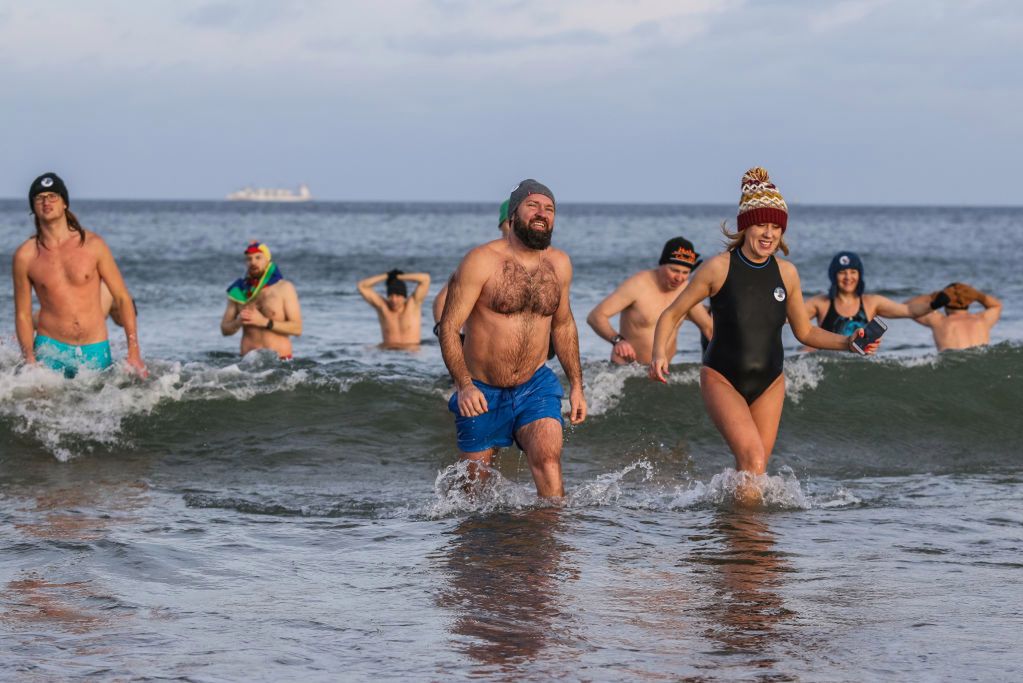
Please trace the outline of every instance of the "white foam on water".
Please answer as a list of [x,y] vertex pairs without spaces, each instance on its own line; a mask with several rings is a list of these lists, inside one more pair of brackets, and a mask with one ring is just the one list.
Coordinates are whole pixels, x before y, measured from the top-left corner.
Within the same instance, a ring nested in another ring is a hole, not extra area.
[[[646,459],[641,459],[614,471],[598,475],[594,480],[569,486],[566,498],[558,504],[567,508],[619,507],[665,512],[704,507],[733,507],[738,506],[736,492],[752,486],[761,491],[762,501],[758,508],[765,510],[807,510],[815,507],[832,508],[856,505],[861,501],[843,489],[811,496],[806,493],[792,469],[786,466],[781,468],[777,474],[754,475],[729,468],[713,476],[709,482],[687,479],[683,484],[667,485],[655,481],[656,467]],[[468,462],[461,461],[440,471],[435,481],[433,500],[411,513],[433,519],[462,514],[523,510],[552,505],[551,501],[537,498],[532,481],[515,483],[503,478],[497,470],[490,469],[487,484],[474,487],[469,494],[466,485],[469,480]]]
[[824,377],[823,360],[818,354],[806,353],[792,358],[787,358],[784,365],[784,370],[786,389],[786,397],[794,403],[799,403],[805,392],[815,390]]
[[566,497],[566,505],[570,507],[579,507],[611,505],[619,502],[623,494],[623,485],[627,476],[631,473],[638,470],[642,473],[639,483],[650,482],[654,475],[655,467],[644,459],[628,465],[619,470],[609,473],[598,475],[594,481],[580,485],[569,491]]
[[813,508],[824,509],[831,509],[853,507],[860,505],[862,503],[862,499],[856,496],[842,486],[830,491],[817,493],[810,495]]
[[[648,375],[648,365],[633,364],[617,366],[609,363],[601,363],[584,371],[584,377],[588,416],[596,416],[603,415],[617,407],[624,395],[626,381],[632,378],[643,378],[645,382]],[[668,377],[668,384],[676,385],[699,384],[699,366],[689,366],[682,369],[674,368]],[[564,412],[568,412],[568,398],[563,399]]]
[[336,385],[339,391],[347,391],[347,382],[312,376],[307,369],[290,370],[275,358],[253,353],[228,367],[215,367],[200,363],[180,364],[151,359],[147,361],[149,376],[141,380],[120,363],[105,371],[81,370],[73,380],[41,366],[23,366],[19,352],[5,345],[0,347],[0,418],[10,423],[15,432],[37,440],[45,450],[62,462],[91,451],[98,445],[109,446],[126,443],[123,431],[125,419],[150,414],[162,403],[229,398],[244,401],[261,394],[292,390],[301,385]]
[[457,514],[494,512],[500,510],[522,510],[550,504],[537,497],[533,483],[518,484],[505,478],[496,469],[475,465],[479,469],[489,476],[484,484],[469,484],[473,477],[469,471],[470,461],[461,460],[438,472],[434,486],[434,499],[418,512],[429,519],[437,519]]
[[736,504],[736,492],[752,487],[760,490],[762,498],[762,507],[766,509],[782,510],[795,509],[811,509],[811,504],[792,468],[783,466],[776,475],[765,474],[757,475],[728,468],[712,477],[708,484],[689,488],[677,492],[677,499],[685,507],[690,506],[695,491],[699,491],[700,497],[697,502],[707,503],[717,506],[731,506]]

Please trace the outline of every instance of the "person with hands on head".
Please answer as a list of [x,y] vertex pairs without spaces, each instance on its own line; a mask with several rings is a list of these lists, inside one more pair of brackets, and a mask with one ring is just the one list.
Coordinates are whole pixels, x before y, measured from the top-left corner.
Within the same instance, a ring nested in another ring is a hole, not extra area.
[[[737,232],[730,233],[723,224],[721,229],[729,240],[726,251],[709,259],[695,272],[686,289],[661,315],[655,330],[653,357],[649,373],[651,378],[665,383],[668,372],[668,342],[680,319],[702,300],[710,297],[713,320],[713,335],[705,352],[700,377],[701,393],[706,410],[735,457],[737,471],[754,475],[764,475],[776,439],[784,400],[782,328],[787,319],[797,340],[812,348],[853,351],[853,341],[864,334],[861,329],[845,337],[811,326],[802,296],[798,272],[793,264],[774,256],[779,249],[787,255],[789,250],[783,239],[788,217],[787,204],[764,168],[750,168],[742,178]],[[736,502],[742,505],[759,505],[763,495],[755,482],[747,479],[736,489]],[[876,352],[878,341],[865,347],[868,354]]]
[[[586,417],[577,329],[570,307],[571,262],[566,253],[550,245],[555,222],[555,200],[552,192],[537,180],[523,180],[509,197],[510,235],[474,248],[464,257],[449,282],[448,296],[439,326],[441,352],[456,388],[448,404],[455,417],[457,441],[461,459],[468,462],[471,482],[483,481],[496,450],[516,443],[525,452],[539,497],[551,498],[564,496],[561,463],[563,424],[561,412],[562,386],[545,362],[550,339],[570,385],[570,420],[573,425],[582,423]],[[464,328],[464,345],[458,334]]]
[[[910,305],[926,304],[929,310],[927,314],[913,319],[918,323],[931,329],[935,345],[938,351],[965,349],[990,343],[990,332],[999,319],[1002,306],[1001,301],[992,295],[982,292],[967,284],[961,283],[951,283],[943,289],[928,295],[921,295],[906,302]],[[974,302],[981,304],[985,309],[977,313],[969,313],[968,308]],[[944,307],[944,316],[938,311]]]
[[917,318],[931,312],[927,300],[914,299],[901,303],[877,294],[864,294],[863,262],[855,252],[841,251],[834,256],[828,268],[828,274],[831,285],[828,293],[818,295],[806,300],[807,315],[812,319],[816,318],[820,327],[828,331],[847,336],[856,330],[864,328],[876,316],[887,318]]
[[[641,271],[631,276],[594,308],[587,317],[588,325],[602,338],[612,344],[611,362],[617,364],[636,362],[648,365],[652,358],[654,328],[661,313],[683,291],[692,272],[701,262],[691,242],[683,237],[674,237],[664,245],[657,267]],[[712,321],[704,306],[692,307],[688,318],[709,338],[712,333]],[[677,333],[670,337],[668,353],[669,358],[674,356],[677,343]],[[610,318],[620,313],[620,332],[613,329]]]
[[[102,302],[102,287],[106,285],[126,336],[127,346],[126,363],[131,370],[144,377],[147,371],[140,354],[136,317],[132,300],[109,247],[97,234],[82,227],[69,207],[69,193],[64,181],[52,171],[37,177],[29,187],[29,205],[34,218],[36,234],[18,247],[13,257],[12,272],[14,289],[16,334],[25,362],[31,365],[40,363],[73,379],[81,368],[103,369],[112,365],[105,312]],[[37,318],[33,314],[32,303],[33,289],[40,305]]]
[[[422,305],[428,293],[431,277],[426,273],[405,273],[397,268],[385,273],[365,278],[358,283],[358,291],[365,301],[376,310],[382,334],[382,348],[393,349],[408,349],[417,348],[421,340]],[[381,282],[385,283],[386,298],[377,293],[373,288]],[[416,283],[416,288],[410,297],[408,293],[407,281]]]
[[224,336],[230,336],[242,329],[240,352],[243,356],[253,350],[267,349],[275,351],[282,360],[290,360],[293,356],[291,337],[302,335],[302,321],[301,310],[296,289],[291,282],[284,279],[266,244],[253,240],[244,251],[246,262],[246,275],[234,282],[227,290],[229,300],[221,322],[221,331]]

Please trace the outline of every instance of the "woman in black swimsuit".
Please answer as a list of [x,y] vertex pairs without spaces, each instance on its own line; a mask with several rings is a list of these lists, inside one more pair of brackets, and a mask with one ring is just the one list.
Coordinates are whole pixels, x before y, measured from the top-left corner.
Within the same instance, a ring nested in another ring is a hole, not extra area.
[[[737,233],[724,232],[730,240],[727,251],[710,259],[695,271],[686,290],[660,316],[655,333],[650,378],[665,382],[669,359],[665,357],[666,341],[680,320],[695,305],[710,296],[714,325],[713,336],[705,353],[701,373],[701,392],[707,412],[735,455],[737,470],[755,475],[763,475],[776,439],[784,398],[782,327],[787,320],[799,342],[819,349],[852,350],[851,343],[862,331],[844,337],[811,326],[803,300],[797,270],[790,262],[775,258],[777,249],[788,255],[783,235],[787,225],[787,205],[763,168],[752,168],[743,175]],[[755,484],[736,491],[737,502],[757,505],[761,499],[760,489]],[[876,351],[877,343],[867,347],[868,354]]]
[[855,252],[843,251],[834,256],[829,266],[828,273],[831,284],[829,293],[815,296],[806,301],[806,312],[811,319],[816,318],[820,327],[836,334],[848,335],[866,326],[869,321],[878,315],[887,318],[916,318],[929,314],[931,310],[927,301],[911,299],[905,303],[900,303],[876,294],[864,294],[863,262]]

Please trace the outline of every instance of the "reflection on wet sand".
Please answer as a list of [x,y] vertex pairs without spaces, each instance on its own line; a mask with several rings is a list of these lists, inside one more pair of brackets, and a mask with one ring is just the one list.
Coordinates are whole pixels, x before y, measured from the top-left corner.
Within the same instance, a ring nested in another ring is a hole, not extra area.
[[38,576],[30,574],[21,579],[8,582],[2,598],[3,612],[0,616],[0,622],[24,633],[30,625],[36,628],[56,627],[75,634],[87,633],[108,626],[111,617],[100,611],[86,609],[76,606],[90,601],[103,600],[102,596],[95,595],[89,581],[67,582],[50,582]]
[[[1,624],[17,632],[37,632],[39,638],[47,639],[47,628],[78,634],[97,632],[111,625],[115,617],[124,613],[110,608],[119,604],[116,598],[105,594],[88,573],[83,577],[81,560],[89,555],[94,542],[103,541],[116,525],[137,523],[135,511],[148,504],[148,485],[139,478],[143,466],[122,462],[114,465],[93,461],[68,464],[49,463],[40,468],[41,478],[14,486],[3,485],[3,493],[14,506],[8,511],[14,520],[13,529],[22,535],[20,542],[37,546],[41,542],[59,542],[72,552],[69,560],[61,565],[22,571],[19,577],[8,582],[0,594]],[[89,482],[89,486],[67,485],[67,478]]]
[[[773,669],[778,662],[774,653],[784,650],[784,633],[776,628],[794,619],[795,614],[785,606],[779,591],[792,569],[782,553],[775,549],[775,536],[766,522],[766,515],[751,512],[722,512],[713,525],[711,535],[691,539],[698,542],[689,559],[711,569],[704,573],[713,590],[713,595],[701,608],[703,618],[708,623],[704,635],[720,644],[720,648],[712,654],[738,658],[736,664],[757,669]],[[770,680],[786,680],[774,676]]]
[[512,680],[517,666],[537,658],[541,652],[568,640],[572,632],[570,617],[559,605],[559,586],[563,581],[576,579],[578,573],[563,560],[563,553],[573,550],[557,539],[563,525],[560,508],[545,508],[515,514],[501,513],[466,519],[452,533],[452,539],[445,549],[445,565],[451,584],[438,596],[438,604],[456,615],[451,630],[458,649],[482,666],[476,673],[508,673]]

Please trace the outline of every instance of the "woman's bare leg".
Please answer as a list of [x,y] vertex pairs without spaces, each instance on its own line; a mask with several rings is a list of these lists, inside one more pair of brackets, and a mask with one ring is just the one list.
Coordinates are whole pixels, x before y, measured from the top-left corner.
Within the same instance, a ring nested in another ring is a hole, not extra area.
[[[733,453],[738,471],[757,475],[764,474],[777,434],[784,397],[784,377],[780,376],[750,407],[729,381],[716,371],[704,366],[701,370],[701,392],[707,412]],[[739,504],[754,506],[763,501],[760,491],[754,487],[741,486],[736,491],[736,499]]]

